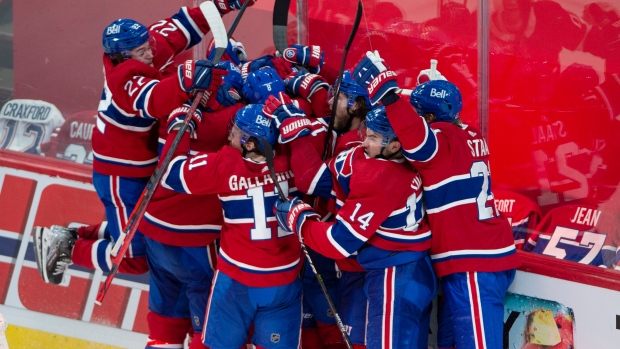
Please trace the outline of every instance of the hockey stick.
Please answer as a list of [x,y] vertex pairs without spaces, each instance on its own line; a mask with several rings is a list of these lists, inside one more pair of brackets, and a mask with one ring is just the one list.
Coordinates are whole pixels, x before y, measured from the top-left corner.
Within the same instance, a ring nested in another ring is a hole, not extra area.
[[273,39],[276,50],[283,54],[285,49],[288,47],[287,38],[288,13],[290,4],[290,0],[275,0],[274,4],[273,17]]
[[327,135],[325,139],[323,152],[322,159],[324,162],[327,158],[329,151],[329,145],[334,129],[335,116],[338,99],[340,91],[340,87],[345,64],[347,55],[350,47],[354,38],[359,27],[363,10],[362,4],[361,0],[359,0],[356,15],[351,33],[345,46],[341,63],[338,77],[338,81],[333,98],[330,118],[328,126],[328,131]]
[[[155,191],[177,148],[191,119],[191,115],[195,112],[205,91],[200,91],[195,95],[190,108],[182,125],[169,150],[161,163],[150,178],[132,213],[129,218],[126,226],[118,240],[115,244],[111,255],[113,256],[112,267],[110,272],[100,287],[95,302],[97,305],[101,305],[103,300],[122,261],[137,230],[138,224],[144,216],[148,204],[153,196]],[[213,65],[218,63],[226,49],[228,44],[228,38],[224,24],[218,11],[213,2],[207,1],[200,5],[202,12],[207,20],[214,38],[216,51],[215,56],[212,61]]]
[[[342,321],[329,294],[322,277],[318,272],[311,256],[300,235],[299,240],[301,244],[301,247],[311,268],[317,279],[327,301],[329,307],[332,312],[337,325],[347,346],[348,349],[353,349],[352,344]],[[270,175],[279,194],[280,199],[283,203],[288,200],[281,188],[276,176],[274,162],[274,155],[272,147],[264,137],[261,137],[264,147],[266,160]]]

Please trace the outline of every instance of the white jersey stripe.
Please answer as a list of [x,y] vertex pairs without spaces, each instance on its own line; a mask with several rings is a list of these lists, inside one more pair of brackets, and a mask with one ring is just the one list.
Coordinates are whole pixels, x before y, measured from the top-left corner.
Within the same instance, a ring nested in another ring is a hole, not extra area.
[[290,269],[300,263],[300,257],[293,262],[286,265],[276,266],[277,267],[264,268],[240,262],[232,258],[225,253],[223,249],[220,249],[220,255],[232,264],[244,269],[254,270],[260,272],[276,272],[282,270]]
[[461,250],[451,251],[443,253],[431,255],[431,259],[438,259],[442,258],[469,255],[488,255],[503,254],[515,249],[514,243],[510,245],[503,248],[491,250],[470,250],[472,249],[465,250]]
[[470,199],[465,199],[457,201],[452,202],[443,206],[438,207],[433,209],[427,209],[427,214],[432,214],[444,211],[454,207],[474,203],[476,203],[476,198],[468,198]]

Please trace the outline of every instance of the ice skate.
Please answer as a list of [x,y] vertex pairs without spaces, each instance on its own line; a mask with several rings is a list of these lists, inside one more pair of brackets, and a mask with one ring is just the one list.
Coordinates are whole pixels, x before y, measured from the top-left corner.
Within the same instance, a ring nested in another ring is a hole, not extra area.
[[59,284],[62,282],[64,273],[68,266],[72,264],[71,257],[73,247],[77,238],[77,229],[73,228],[68,228],[54,225],[50,229],[43,227],[33,227],[33,236],[35,248],[35,255],[39,272],[46,283]]

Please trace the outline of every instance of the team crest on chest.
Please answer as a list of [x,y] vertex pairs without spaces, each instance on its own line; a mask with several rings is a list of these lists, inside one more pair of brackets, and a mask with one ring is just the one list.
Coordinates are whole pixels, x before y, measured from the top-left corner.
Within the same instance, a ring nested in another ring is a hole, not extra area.
[[338,177],[349,177],[352,173],[352,165],[353,159],[354,149],[347,150],[340,153],[337,157],[334,164],[335,169],[338,173]]

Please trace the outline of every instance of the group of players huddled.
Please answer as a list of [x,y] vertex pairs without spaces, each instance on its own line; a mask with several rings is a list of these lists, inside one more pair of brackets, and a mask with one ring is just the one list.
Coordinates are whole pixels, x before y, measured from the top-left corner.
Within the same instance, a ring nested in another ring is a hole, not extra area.
[[[92,137],[94,186],[105,207],[107,223],[77,228],[35,227],[33,231],[38,268],[45,282],[59,285],[69,264],[110,272],[110,253],[155,168],[170,150],[174,153],[119,270],[125,273],[150,273],[148,348],[182,348],[189,332],[191,348],[236,349],[251,343],[257,348],[347,348],[342,338],[345,331],[355,348],[427,348],[431,305],[441,279],[445,301],[439,346],[465,348],[502,348],[503,299],[518,264],[510,226],[494,205],[490,182],[488,146],[478,130],[459,121],[462,99],[458,88],[433,70],[421,71],[416,89],[407,97],[396,83],[396,75],[376,52],[367,52],[359,63],[339,76],[339,95],[320,74],[324,53],[316,46],[291,45],[284,52],[249,60],[242,44],[231,39],[221,62],[214,65],[208,60],[190,60],[176,67],[172,63],[177,54],[197,44],[210,29],[201,8],[183,8],[173,16],[147,27],[128,18],[112,22],[103,32],[105,84]],[[316,267],[347,330],[340,329],[311,267]],[[244,0],[218,0],[221,15],[240,8]],[[192,118],[176,149],[171,146],[187,116]],[[189,116],[192,97],[199,91],[205,91],[198,109]],[[311,250],[313,265],[308,264],[299,239]],[[280,200],[280,189],[288,200]]]

